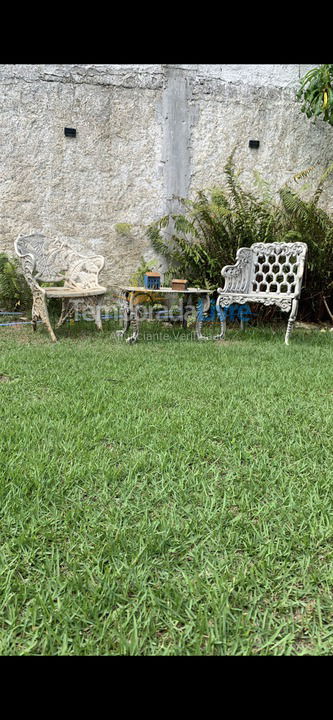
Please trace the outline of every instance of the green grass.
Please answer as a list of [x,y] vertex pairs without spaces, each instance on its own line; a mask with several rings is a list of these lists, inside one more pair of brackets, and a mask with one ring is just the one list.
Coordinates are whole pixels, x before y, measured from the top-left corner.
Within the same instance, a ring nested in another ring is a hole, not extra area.
[[288,348],[283,344],[284,329],[229,330],[226,343],[201,343],[172,338],[172,330],[163,330],[169,339],[130,346],[114,339],[107,322],[102,336],[88,323],[58,330],[59,343],[53,345],[41,326],[34,335],[30,327],[0,330],[1,491],[0,626],[0,655],[330,655],[333,651],[333,470],[332,465],[333,333],[294,331]]

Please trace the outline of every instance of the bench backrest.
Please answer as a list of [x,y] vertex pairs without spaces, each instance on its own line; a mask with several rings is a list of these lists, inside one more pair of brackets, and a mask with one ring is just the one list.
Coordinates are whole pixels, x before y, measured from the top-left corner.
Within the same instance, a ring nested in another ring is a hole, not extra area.
[[81,287],[86,288],[98,286],[98,275],[104,265],[105,260],[103,256],[88,257],[79,253],[66,242],[57,238],[51,239],[40,233],[34,233],[26,236],[21,235],[16,239],[14,244],[16,252],[21,261],[24,274],[30,286],[34,286],[39,282],[55,282],[64,281],[64,287]]
[[307,244],[300,242],[295,243],[256,243],[251,246],[252,254],[252,264],[250,278],[249,292],[254,293],[260,293],[265,292],[269,293],[286,294],[293,297],[297,297],[300,295],[307,251]]
[[239,292],[253,295],[265,293],[286,296],[291,299],[300,295],[307,251],[307,246],[304,242],[288,243],[256,243],[248,247],[238,249],[236,257],[237,261],[234,266],[230,265],[223,267],[221,273],[225,278],[225,284],[223,289],[218,290],[222,292]]

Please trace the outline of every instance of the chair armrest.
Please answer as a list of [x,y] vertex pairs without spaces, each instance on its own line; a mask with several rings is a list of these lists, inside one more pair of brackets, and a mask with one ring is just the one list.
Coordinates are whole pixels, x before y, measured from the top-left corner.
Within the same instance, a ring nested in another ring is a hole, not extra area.
[[24,253],[19,249],[18,244],[20,237],[14,241],[14,245],[15,251],[20,260],[21,265],[23,274],[25,279],[29,286],[32,291],[36,290],[40,291],[44,293],[44,289],[40,286],[33,274],[35,268],[36,262],[35,256],[31,252]]
[[99,287],[99,274],[105,264],[105,260],[103,256],[99,256],[87,257],[81,256],[75,260],[67,270],[64,286],[74,288],[78,287],[87,289]]

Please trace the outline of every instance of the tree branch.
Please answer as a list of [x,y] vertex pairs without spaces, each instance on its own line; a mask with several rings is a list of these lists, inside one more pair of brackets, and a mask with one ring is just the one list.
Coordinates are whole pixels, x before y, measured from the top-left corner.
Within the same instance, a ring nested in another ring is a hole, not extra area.
[[327,311],[330,317],[332,322],[333,322],[333,315],[330,310],[326,301],[326,299],[323,295],[323,301],[325,305]]

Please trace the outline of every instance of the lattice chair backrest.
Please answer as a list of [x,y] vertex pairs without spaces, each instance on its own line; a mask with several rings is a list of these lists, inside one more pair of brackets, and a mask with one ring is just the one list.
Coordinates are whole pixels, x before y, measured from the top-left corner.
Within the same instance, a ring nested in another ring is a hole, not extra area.
[[291,297],[297,297],[300,295],[307,251],[307,244],[300,242],[294,243],[256,243],[251,246],[253,256],[249,292],[254,293],[274,293]]
[[29,284],[34,284],[38,281],[45,282],[55,282],[64,281],[64,287],[79,288],[77,287],[90,288],[98,286],[98,275],[104,264],[104,256],[87,257],[79,253],[67,243],[57,238],[51,239],[40,233],[35,233],[27,236],[20,235],[14,243],[17,255],[21,258],[24,273]]
[[64,269],[63,262],[58,263],[58,267],[54,261],[53,245],[60,241],[53,241],[41,234],[37,233],[25,236],[21,235],[14,242],[16,254],[21,258],[24,273],[28,281],[37,280],[48,282],[56,282],[64,279]]

